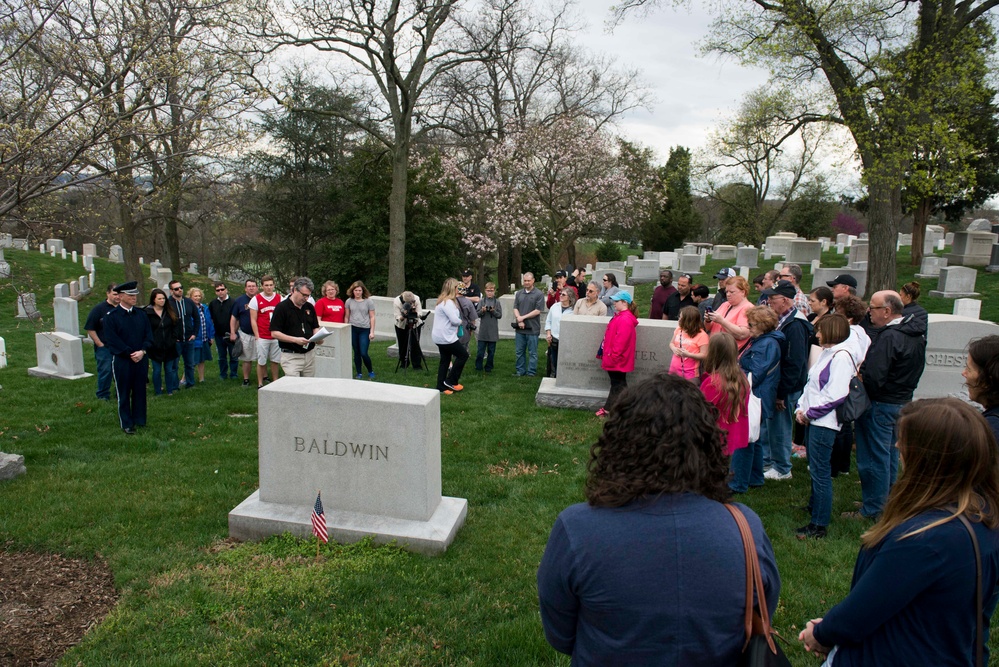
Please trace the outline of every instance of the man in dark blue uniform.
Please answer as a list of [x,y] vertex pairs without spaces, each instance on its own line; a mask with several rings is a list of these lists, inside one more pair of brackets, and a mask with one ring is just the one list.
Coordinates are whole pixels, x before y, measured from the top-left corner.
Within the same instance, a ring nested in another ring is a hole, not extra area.
[[114,289],[121,299],[118,307],[104,318],[103,342],[113,356],[112,369],[118,400],[118,408],[121,427],[127,435],[135,434],[137,426],[144,426],[146,422],[146,385],[148,370],[146,351],[153,343],[152,331],[146,311],[135,307],[138,293],[137,283],[133,281],[119,285]]

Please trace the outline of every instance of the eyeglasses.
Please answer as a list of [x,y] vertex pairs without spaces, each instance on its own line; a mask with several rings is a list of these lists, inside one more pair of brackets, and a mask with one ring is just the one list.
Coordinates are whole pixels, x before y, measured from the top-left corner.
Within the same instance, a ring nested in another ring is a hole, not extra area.
[[222,292],[226,291],[227,288],[223,287],[220,287],[215,289],[215,292]]
[[588,288],[586,291],[586,293],[596,293],[597,291],[596,289],[592,288]]
[[789,274],[781,274],[780,273],[779,278],[784,279],[790,279],[793,277]]
[[610,282],[610,279],[609,278],[605,278],[601,280],[603,280],[603,282]]
[[869,306],[867,309],[871,311],[881,309],[888,309],[888,307],[886,306]]

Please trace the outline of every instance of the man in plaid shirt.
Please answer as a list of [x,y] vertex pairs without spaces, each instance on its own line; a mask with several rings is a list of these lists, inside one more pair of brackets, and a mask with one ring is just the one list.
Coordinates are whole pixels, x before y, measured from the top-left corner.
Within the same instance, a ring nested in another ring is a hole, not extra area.
[[809,305],[807,296],[800,288],[800,283],[803,273],[801,267],[797,264],[785,264],[781,270],[779,280],[789,280],[794,285],[796,292],[793,302],[795,307],[802,315],[807,316],[811,314],[811,309]]

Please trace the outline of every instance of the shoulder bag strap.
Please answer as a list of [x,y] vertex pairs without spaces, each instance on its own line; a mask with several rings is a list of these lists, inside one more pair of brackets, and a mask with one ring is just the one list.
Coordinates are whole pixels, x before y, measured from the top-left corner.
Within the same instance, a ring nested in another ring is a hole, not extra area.
[[984,667],[983,656],[984,645],[983,624],[982,566],[981,555],[977,538],[972,526],[968,520],[963,514],[959,514],[957,517],[963,524],[970,536],[975,555],[976,569],[976,658],[975,663],[976,667]]
[[[769,648],[772,653],[777,654],[777,649],[772,636],[771,627],[759,563],[754,540],[749,525],[741,511],[732,504],[726,502],[725,507],[731,513],[739,528],[745,554],[746,574],[746,600],[744,622],[746,630],[746,638],[743,649],[747,648],[752,635],[757,634],[765,637]],[[755,588],[760,621],[757,625],[752,613],[754,602],[754,586]]]

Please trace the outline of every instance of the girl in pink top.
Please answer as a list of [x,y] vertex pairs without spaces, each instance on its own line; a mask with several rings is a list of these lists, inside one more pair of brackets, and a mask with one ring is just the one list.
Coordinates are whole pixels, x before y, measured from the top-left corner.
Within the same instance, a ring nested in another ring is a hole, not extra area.
[[611,386],[605,405],[596,412],[597,416],[606,416],[620,392],[627,386],[627,373],[634,371],[638,321],[635,304],[627,291],[620,291],[610,297],[614,313],[607,327],[604,340],[601,346],[601,366],[609,375]]
[[711,337],[706,357],[702,364],[704,375],[701,385],[701,391],[707,401],[716,407],[718,412],[718,425],[726,434],[726,454],[730,455],[736,450],[748,446],[749,436],[748,408],[749,392],[748,382],[739,365],[736,339],[725,331]]
[[698,378],[700,363],[706,355],[706,351],[709,340],[708,334],[704,331],[701,315],[697,307],[687,306],[679,312],[678,325],[673,337],[670,347],[673,354],[668,372],[689,379]]

